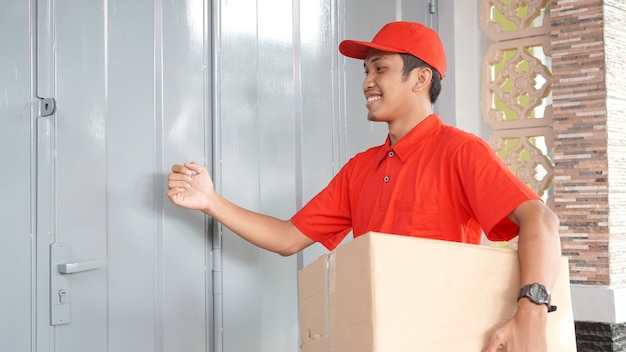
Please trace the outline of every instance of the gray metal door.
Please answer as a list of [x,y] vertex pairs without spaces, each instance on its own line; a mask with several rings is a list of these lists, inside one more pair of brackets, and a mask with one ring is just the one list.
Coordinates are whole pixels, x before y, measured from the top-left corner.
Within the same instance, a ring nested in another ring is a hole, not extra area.
[[212,295],[210,266],[211,228],[202,214],[177,210],[165,199],[166,175],[173,161],[194,160],[210,163],[211,147],[206,142],[210,137],[210,37],[209,8],[202,1],[168,0],[68,0],[32,1],[37,9],[37,95],[55,100],[57,109],[36,119],[37,221],[37,351],[81,352],[86,351],[208,351],[210,343]]

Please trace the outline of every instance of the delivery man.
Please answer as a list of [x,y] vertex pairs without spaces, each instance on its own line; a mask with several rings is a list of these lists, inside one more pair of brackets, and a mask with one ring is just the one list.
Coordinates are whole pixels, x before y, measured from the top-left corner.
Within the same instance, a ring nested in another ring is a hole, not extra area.
[[383,144],[361,152],[347,162],[329,184],[290,219],[282,220],[239,207],[216,193],[209,172],[204,166],[194,163],[173,166],[169,178],[167,194],[173,203],[183,207],[202,211],[254,245],[287,256],[298,252],[318,241],[330,250],[334,249],[351,230],[356,238],[370,231],[479,244],[483,231],[492,241],[508,241],[518,236],[518,250],[521,272],[520,290],[517,310],[512,319],[497,329],[484,348],[485,352],[507,351],[526,352],[546,351],[546,322],[549,309],[549,293],[557,278],[561,256],[557,217],[534,192],[516,177],[485,142],[476,136],[447,125],[433,112],[432,107],[439,94],[446,69],[445,53],[438,34],[421,23],[399,21],[386,24],[370,42],[347,40],[340,43],[339,50],[345,56],[363,60],[365,75],[362,87],[369,120],[388,124],[388,134]]

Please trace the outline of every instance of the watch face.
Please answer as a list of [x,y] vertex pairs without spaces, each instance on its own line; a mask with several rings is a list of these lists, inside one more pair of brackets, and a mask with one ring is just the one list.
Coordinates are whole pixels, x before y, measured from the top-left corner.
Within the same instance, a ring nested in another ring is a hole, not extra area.
[[548,301],[548,294],[546,290],[540,285],[536,284],[533,284],[530,289],[530,293],[531,297],[533,297],[539,302],[543,303]]

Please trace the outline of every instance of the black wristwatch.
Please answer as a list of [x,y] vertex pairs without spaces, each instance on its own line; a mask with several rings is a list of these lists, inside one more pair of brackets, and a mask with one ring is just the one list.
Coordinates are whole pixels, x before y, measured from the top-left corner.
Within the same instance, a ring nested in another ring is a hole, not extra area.
[[557,307],[550,304],[551,296],[550,292],[542,285],[537,283],[533,283],[525,286],[520,289],[517,300],[519,301],[522,298],[526,297],[532,302],[539,305],[543,304],[547,305],[548,313],[556,311]]

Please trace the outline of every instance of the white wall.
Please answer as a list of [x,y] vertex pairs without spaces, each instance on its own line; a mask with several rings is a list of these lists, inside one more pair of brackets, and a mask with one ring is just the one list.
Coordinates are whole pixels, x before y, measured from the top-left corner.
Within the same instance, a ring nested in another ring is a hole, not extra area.
[[439,111],[442,118],[445,122],[485,138],[489,136],[489,128],[482,120],[480,86],[482,57],[488,44],[487,40],[480,28],[479,2],[475,0],[470,1],[462,0],[439,0],[439,30],[446,51],[448,63],[448,71],[447,76],[442,83],[442,93],[439,99]]

